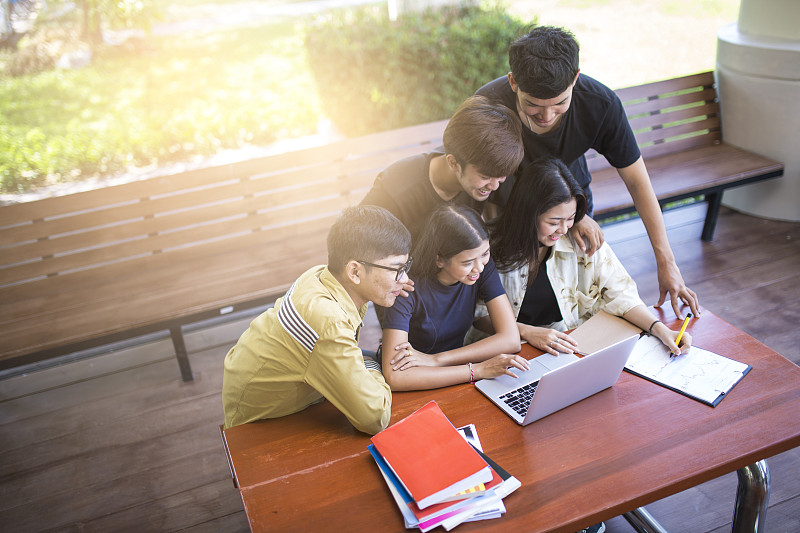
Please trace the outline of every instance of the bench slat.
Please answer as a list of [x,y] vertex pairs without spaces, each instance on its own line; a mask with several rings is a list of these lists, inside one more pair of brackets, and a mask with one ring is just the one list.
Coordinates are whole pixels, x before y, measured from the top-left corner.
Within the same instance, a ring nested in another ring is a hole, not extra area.
[[648,143],[662,141],[671,139],[679,136],[700,133],[707,131],[714,131],[719,129],[719,117],[713,117],[702,120],[688,123],[684,123],[654,130],[641,132],[635,135],[640,145],[640,148],[644,148]]
[[0,211],[0,228],[20,224],[35,220],[87,210],[102,208],[134,199],[150,197],[155,190],[162,194],[168,194],[244,176],[256,176],[271,172],[283,172],[288,169],[370,157],[385,151],[390,162],[399,158],[390,154],[419,153],[440,144],[446,121],[434,122],[337,142],[326,145],[217,167],[195,170],[179,174],[138,181],[64,196],[5,206]]
[[[362,173],[291,189],[274,191],[278,178],[263,179],[260,187],[254,188],[260,193],[268,181],[273,185],[270,194],[248,198],[239,197],[227,198],[227,202],[212,206],[201,205],[196,209],[156,217],[130,220],[126,223],[70,235],[50,238],[4,249],[4,264],[21,263],[27,261],[37,261],[0,269],[0,285],[44,275],[53,275],[65,270],[123,259],[142,254],[157,253],[168,247],[193,244],[212,238],[224,238],[225,234],[234,234],[268,227],[263,218],[253,216],[271,206],[286,212],[275,223],[284,225],[292,222],[292,215],[301,219],[311,212],[330,210],[331,204],[327,203],[319,207],[304,205],[299,209],[294,205],[327,201],[330,197],[348,195],[353,191],[363,192],[372,182],[372,174]],[[219,195],[242,194],[244,188],[253,189],[250,184],[238,184],[221,188],[227,193]],[[186,232],[194,229],[199,225],[228,229],[218,231],[197,229],[194,234]],[[170,233],[165,239],[155,238],[161,233]],[[353,203],[345,200],[336,210]],[[85,219],[96,214],[90,213],[78,216]],[[148,208],[160,200],[147,202]],[[211,200],[204,196],[202,201]]]
[[[664,113],[639,117],[630,121],[632,127],[636,134],[637,141],[640,144],[647,141],[640,141],[640,135],[646,132],[641,130],[651,130],[646,133],[651,134],[661,132],[665,133],[662,138],[672,136],[669,132],[670,125],[680,122],[687,124],[696,124],[698,130],[716,128],[720,128],[720,120],[717,114],[718,106],[714,103],[686,109],[681,109]],[[705,125],[700,125],[702,120],[714,119],[713,127],[709,127]]]
[[[223,241],[212,242],[190,248],[176,250],[169,254],[159,254],[129,261],[112,264],[103,267],[103,277],[98,281],[96,273],[89,270],[34,281],[29,284],[8,286],[0,289],[0,327],[8,321],[17,320],[16,316],[50,307],[66,309],[71,305],[84,305],[84,301],[73,301],[60,294],[82,293],[87,303],[117,298],[118,293],[145,291],[152,292],[153,287],[164,288],[177,281],[163,275],[176,276],[178,284],[201,284],[208,271],[217,273],[232,272],[255,267],[260,268],[262,263],[277,257],[284,251],[301,248],[310,236],[326,235],[336,215],[332,215],[298,224],[287,226],[280,231],[265,231],[248,233]],[[148,265],[149,271],[146,278],[152,280],[151,284],[140,287],[142,265]],[[105,281],[106,274],[113,281],[114,290],[110,291],[95,289]],[[175,265],[175,261],[183,261],[179,269]]]
[[716,89],[710,87],[702,90],[683,93],[651,100],[638,101],[637,103],[627,102],[623,102],[626,114],[630,119],[635,118],[641,115],[656,112],[660,113],[665,109],[670,109],[678,107],[716,102]]
[[713,72],[705,72],[697,74],[676,78],[635,86],[628,87],[614,90],[615,92],[623,102],[634,100],[650,98],[696,87],[709,87],[714,85],[714,77]]
[[342,200],[340,196],[323,199],[307,204],[278,209],[232,220],[220,220],[207,224],[163,234],[158,234],[106,246],[49,258],[45,260],[8,267],[0,270],[0,286],[42,276],[51,276],[78,268],[96,268],[109,262],[133,259],[140,255],[157,253],[162,250],[236,236],[240,233],[262,228],[275,228],[278,232],[282,226],[298,223],[304,219],[312,219],[340,211],[342,207]]

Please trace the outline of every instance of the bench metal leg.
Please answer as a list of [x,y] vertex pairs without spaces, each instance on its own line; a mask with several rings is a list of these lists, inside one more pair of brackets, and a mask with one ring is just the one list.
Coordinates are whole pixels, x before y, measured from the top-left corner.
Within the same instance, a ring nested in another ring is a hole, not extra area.
[[193,381],[193,375],[187,353],[182,332],[182,327],[178,325],[170,328],[170,332],[181,374],[182,380],[185,382]]
[[721,205],[723,191],[713,193],[709,193],[704,196],[708,204],[708,207],[704,224],[701,236],[701,240],[708,242],[712,241]]
[[643,506],[627,513],[624,513],[624,517],[635,530],[640,533],[668,533],[661,525]]
[[738,479],[737,493],[733,517],[732,528],[732,533],[763,533],[765,529],[766,513],[768,505],[771,482],[769,470],[766,459],[737,470]]

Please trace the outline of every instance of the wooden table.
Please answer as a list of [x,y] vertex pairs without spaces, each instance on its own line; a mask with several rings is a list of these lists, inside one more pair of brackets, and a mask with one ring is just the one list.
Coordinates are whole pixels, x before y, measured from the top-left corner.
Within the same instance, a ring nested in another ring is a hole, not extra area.
[[[458,531],[574,531],[624,513],[635,528],[658,532],[657,525],[647,525],[647,512],[637,508],[739,469],[740,484],[733,529],[755,531],[762,527],[769,489],[769,474],[764,459],[800,445],[800,368],[737,328],[705,310],[688,328],[696,345],[753,365],[753,369],[715,409],[624,372],[615,386],[526,427],[520,427],[469,384],[428,391],[394,394],[392,424],[434,398],[456,427],[473,422],[487,454],[521,481],[522,487],[505,499],[507,511],[501,519],[461,524]],[[225,429],[223,437],[252,531],[405,531],[402,519],[378,470],[366,449],[370,436],[358,432],[326,401],[291,416]],[[671,310],[663,309],[660,318],[674,329],[680,324]],[[537,355],[530,347],[526,355]]]

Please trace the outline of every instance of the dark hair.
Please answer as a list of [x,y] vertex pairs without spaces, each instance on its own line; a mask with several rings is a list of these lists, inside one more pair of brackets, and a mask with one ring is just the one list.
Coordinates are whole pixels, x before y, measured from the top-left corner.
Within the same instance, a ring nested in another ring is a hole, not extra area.
[[509,62],[514,78],[520,90],[535,98],[550,99],[562,94],[573,82],[579,70],[579,46],[573,34],[565,29],[549,26],[540,26],[533,29],[527,34],[514,41],[509,48]]
[[437,264],[437,258],[446,261],[463,251],[479,247],[483,242],[488,240],[488,231],[478,211],[466,206],[448,204],[437,208],[431,215],[419,240],[415,243],[413,252],[414,262],[413,272],[416,277],[434,278],[440,270]]
[[411,247],[411,235],[403,224],[385,208],[367,205],[350,207],[343,210],[330,229],[327,237],[328,267],[333,274],[341,274],[350,260],[373,262],[393,255],[407,255]]
[[583,190],[564,163],[557,159],[539,159],[525,167],[517,177],[508,201],[500,216],[490,223],[492,256],[499,270],[506,272],[530,263],[537,264],[540,245],[537,233],[538,222],[541,216],[552,208],[575,199],[576,203],[575,222],[581,221],[586,212],[586,200]]
[[463,102],[449,120],[443,135],[443,142],[446,153],[453,155],[464,171],[469,163],[475,165],[480,173],[489,177],[503,177],[514,172],[524,158],[524,149],[521,137],[521,124],[514,112],[504,105],[492,102],[484,96],[472,96]]

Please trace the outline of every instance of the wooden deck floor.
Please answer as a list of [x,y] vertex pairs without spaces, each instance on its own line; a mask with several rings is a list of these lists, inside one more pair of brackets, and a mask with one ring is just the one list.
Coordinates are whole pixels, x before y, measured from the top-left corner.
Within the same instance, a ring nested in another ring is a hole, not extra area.
[[[22,375],[0,375],[0,531],[247,531],[247,524],[237,490],[232,485],[217,428],[222,419],[220,396],[223,356],[250,320],[249,316],[233,321],[204,326],[186,335],[196,379],[193,383],[182,383],[167,337]],[[723,209],[713,243],[699,241],[705,207],[701,204],[666,214],[671,243],[688,284],[699,293],[703,306],[800,364],[800,339],[796,327],[800,320],[800,224],[760,220]],[[731,474],[647,506],[649,511],[671,532],[719,532],[729,530],[737,477]],[[766,528],[767,532],[800,532],[800,448],[769,459],[773,482]],[[646,304],[657,300],[653,255],[639,220],[605,228],[608,240],[636,280]],[[623,517],[607,522],[609,532],[633,532]],[[373,320],[362,334],[362,344],[373,345],[378,335]],[[317,531],[323,524],[301,524],[299,531]]]

